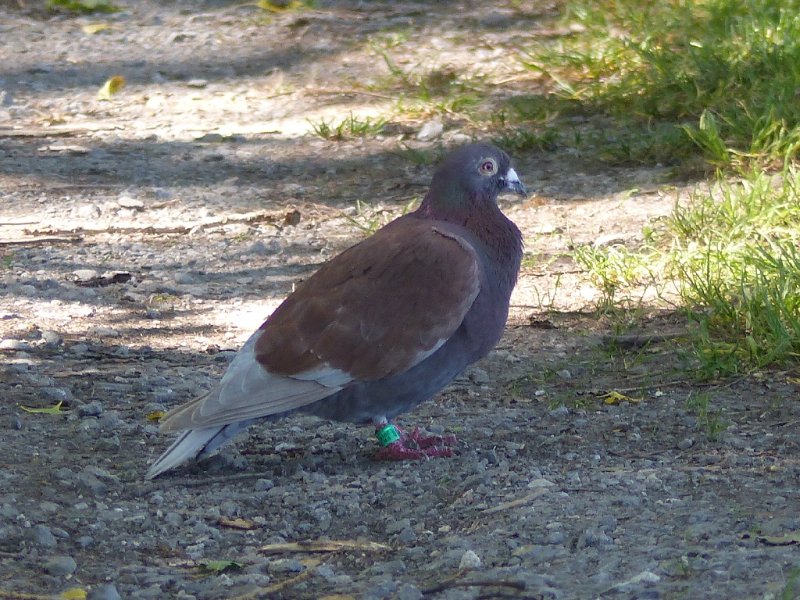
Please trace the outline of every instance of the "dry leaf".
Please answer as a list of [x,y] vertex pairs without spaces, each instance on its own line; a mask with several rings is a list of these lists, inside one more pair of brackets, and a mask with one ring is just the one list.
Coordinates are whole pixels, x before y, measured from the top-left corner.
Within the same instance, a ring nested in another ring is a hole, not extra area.
[[68,589],[61,593],[60,598],[63,600],[86,600],[87,596],[87,591],[79,587],[74,587]]
[[609,405],[616,405],[622,402],[637,403],[641,402],[641,398],[634,398],[621,393],[616,391],[610,391],[601,396],[604,400],[604,404]]
[[252,530],[258,527],[255,523],[246,519],[240,518],[236,518],[232,519],[224,517],[222,517],[218,520],[218,524],[221,526],[239,530]]
[[97,98],[100,100],[110,100],[112,95],[116,94],[118,92],[125,86],[126,82],[125,78],[120,75],[115,75],[107,80],[98,93]]
[[20,407],[23,411],[34,414],[51,414],[53,415],[62,414],[61,407],[64,401],[59,401],[57,404],[51,407],[43,408],[34,408],[22,406],[20,404]]
[[160,411],[156,410],[157,411],[152,411],[146,414],[146,419],[152,422],[158,422],[163,418],[166,413],[164,411]]
[[112,29],[111,25],[106,23],[90,23],[82,26],[82,31],[88,35],[91,35],[110,30]]

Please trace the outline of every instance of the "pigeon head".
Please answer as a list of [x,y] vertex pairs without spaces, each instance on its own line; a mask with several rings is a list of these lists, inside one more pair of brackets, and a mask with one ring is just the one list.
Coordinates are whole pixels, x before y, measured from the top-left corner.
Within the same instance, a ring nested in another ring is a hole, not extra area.
[[511,165],[509,156],[503,151],[493,145],[482,143],[466,145],[450,154],[435,173],[428,193],[423,204],[428,204],[434,213],[440,210],[456,210],[460,207],[466,207],[477,201],[496,203],[497,197],[502,191],[511,191],[523,196],[527,196],[527,191]]

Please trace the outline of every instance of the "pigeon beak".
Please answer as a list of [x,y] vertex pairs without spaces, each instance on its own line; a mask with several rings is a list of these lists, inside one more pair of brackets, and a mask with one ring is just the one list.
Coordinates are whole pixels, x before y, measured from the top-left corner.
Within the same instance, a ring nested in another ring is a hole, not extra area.
[[516,172],[513,168],[509,168],[504,179],[505,184],[504,189],[514,192],[519,195],[526,197],[528,196],[526,188],[519,178]]

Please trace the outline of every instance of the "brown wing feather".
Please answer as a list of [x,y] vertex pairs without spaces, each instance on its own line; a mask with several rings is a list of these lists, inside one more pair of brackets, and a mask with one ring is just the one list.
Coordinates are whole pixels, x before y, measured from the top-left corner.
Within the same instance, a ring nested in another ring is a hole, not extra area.
[[375,380],[407,370],[458,328],[479,291],[479,262],[475,251],[464,239],[430,222],[406,217],[394,223],[330,261],[294,292],[261,327],[264,331],[255,348],[257,360],[271,373],[289,376],[316,369],[325,364],[344,371],[359,380]]

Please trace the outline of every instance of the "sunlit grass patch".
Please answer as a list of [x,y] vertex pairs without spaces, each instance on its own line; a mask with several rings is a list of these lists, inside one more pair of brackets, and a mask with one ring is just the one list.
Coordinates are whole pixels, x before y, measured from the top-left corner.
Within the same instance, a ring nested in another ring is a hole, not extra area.
[[681,305],[694,325],[692,342],[698,376],[705,378],[747,373],[766,366],[797,364],[800,351],[800,171],[790,167],[780,175],[772,175],[756,170],[735,184],[722,179],[711,191],[695,194],[686,202],[677,205],[672,213],[639,249],[582,247],[576,250],[575,260],[583,266],[602,294],[600,309],[611,305],[627,308],[625,302],[645,276],[660,280],[656,287],[675,289],[675,296],[667,301]]
[[352,113],[337,123],[323,119],[316,121],[309,121],[313,133],[318,136],[324,139],[338,141],[355,138],[364,137],[371,137],[380,134],[384,129],[387,123],[387,119],[366,117],[362,118],[355,116]]
[[[564,18],[575,33],[532,46],[522,62],[550,83],[552,94],[526,103],[517,99],[514,106],[522,117],[534,118],[543,110],[565,114],[607,115],[614,119],[615,126],[624,131],[650,130],[667,149],[660,152],[666,157],[679,160],[686,147],[693,144],[713,164],[743,164],[752,160],[771,161],[795,157],[800,147],[800,113],[797,109],[797,91],[800,87],[800,0],[699,0],[692,2],[643,2],[631,0],[609,0],[601,2],[568,2]],[[633,153],[621,148],[621,155],[637,156]]]

